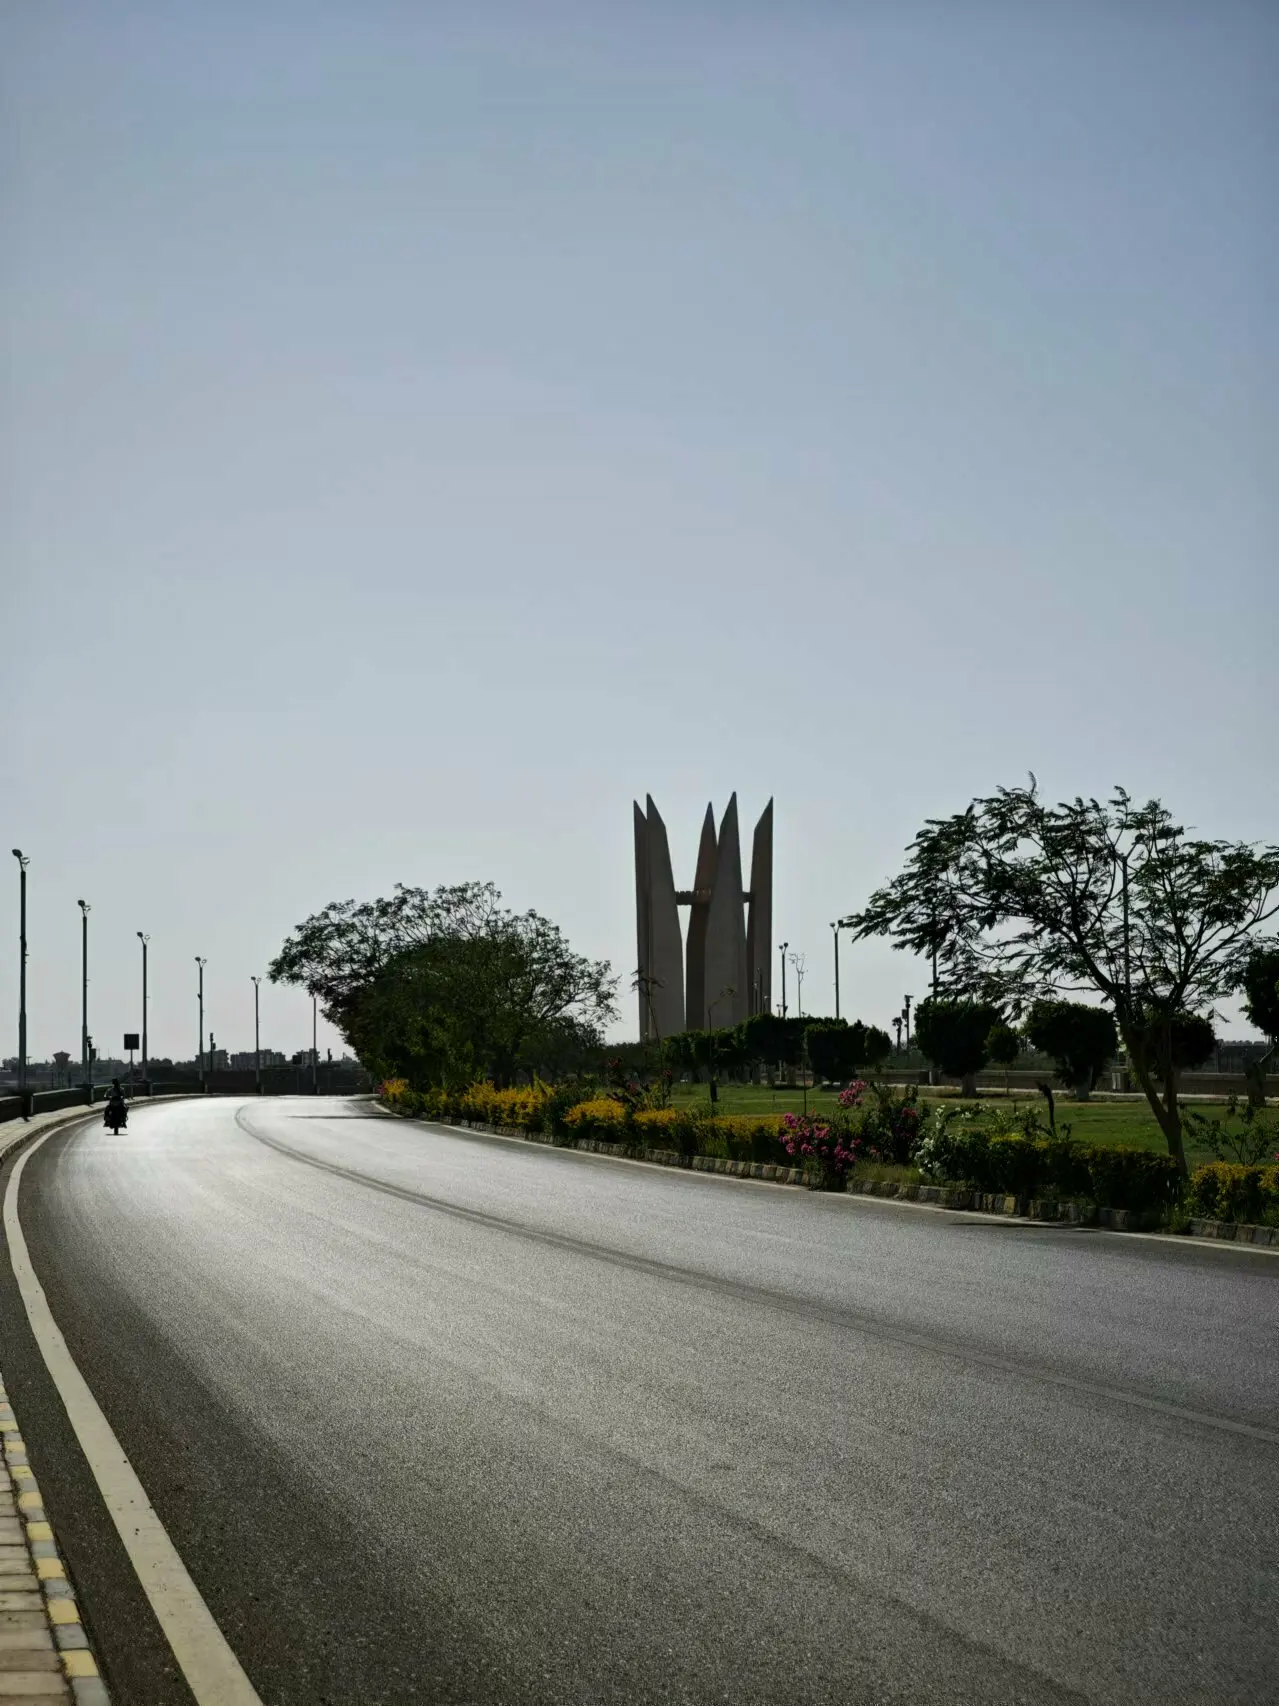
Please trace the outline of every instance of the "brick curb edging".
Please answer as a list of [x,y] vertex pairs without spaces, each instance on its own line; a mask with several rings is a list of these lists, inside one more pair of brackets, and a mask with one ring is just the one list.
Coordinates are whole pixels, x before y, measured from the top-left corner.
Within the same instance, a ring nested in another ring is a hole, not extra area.
[[[846,1193],[922,1204],[943,1209],[1039,1222],[1094,1226],[1104,1230],[1138,1232],[1159,1231],[1164,1225],[1160,1212],[1098,1207],[1091,1203],[1071,1200],[1025,1199],[1001,1193],[980,1193],[964,1187],[863,1179],[848,1181]],[[557,1145],[550,1135],[474,1121],[429,1119],[427,1123],[619,1158],[802,1187],[806,1176],[801,1168],[658,1150],[585,1138]],[[1192,1218],[1186,1235],[1279,1249],[1279,1228]],[[374,1104],[397,1117],[417,1118],[426,1116],[399,1115],[378,1100]]]
[[[918,1185],[899,1185],[892,1181],[862,1181],[851,1182],[848,1189],[857,1193],[929,1203],[945,1208],[1050,1223],[1076,1224],[1118,1231],[1161,1231],[1164,1217],[1158,1212],[1099,1207],[1093,1203],[1070,1200],[1024,1199],[998,1193],[982,1193],[961,1187]],[[1279,1228],[1191,1217],[1186,1235],[1279,1249]]]
[[8,1398],[0,1383],[0,1433],[3,1437],[4,1463],[0,1470],[0,1613],[3,1666],[0,1670],[0,1699],[9,1697],[74,1700],[76,1706],[110,1706],[110,1699],[81,1619],[74,1589],[69,1580]]
[[532,1133],[521,1128],[500,1126],[483,1122],[430,1120],[430,1123],[572,1150],[660,1165],[793,1185],[804,1184],[804,1171],[800,1168],[698,1155],[684,1155],[679,1152],[658,1150],[631,1144],[614,1144],[595,1139],[583,1138],[559,1144],[547,1133]]
[[1088,1225],[1116,1231],[1146,1231],[1162,1226],[1162,1216],[1157,1212],[1098,1207],[1093,1203],[1070,1200],[1026,1199],[1003,1193],[983,1193],[961,1186],[897,1184],[893,1181],[862,1180],[851,1182],[847,1189],[856,1193],[918,1202],[953,1210],[981,1213],[997,1217],[1025,1219],[1038,1222]]

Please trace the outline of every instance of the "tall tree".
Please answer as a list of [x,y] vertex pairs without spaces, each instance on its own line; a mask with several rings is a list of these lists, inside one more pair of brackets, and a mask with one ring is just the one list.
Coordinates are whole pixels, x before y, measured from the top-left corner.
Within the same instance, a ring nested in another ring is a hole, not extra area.
[[615,981],[606,962],[593,962],[573,952],[558,927],[534,911],[518,914],[502,907],[500,894],[491,883],[469,883],[427,891],[398,886],[392,898],[363,903],[335,903],[297,927],[269,968],[273,981],[300,984],[320,998],[326,1013],[375,1071],[400,1070],[416,1082],[453,1082],[483,1075],[505,1081],[521,1070],[534,1071],[577,1047],[598,1043],[603,1025],[615,1016]]
[[1109,801],[1043,802],[1033,775],[1029,785],[973,800],[963,813],[926,823],[909,850],[906,866],[853,920],[854,937],[886,935],[901,949],[936,955],[942,992],[980,991],[1018,1014],[1037,997],[1086,992],[1100,996],[1113,1013],[1133,1069],[1179,1166],[1185,1171],[1176,1029],[1186,1013],[1203,1013],[1240,986],[1257,931],[1279,911],[1279,847],[1212,840],[1188,834],[1157,799],[1139,806],[1120,788]]

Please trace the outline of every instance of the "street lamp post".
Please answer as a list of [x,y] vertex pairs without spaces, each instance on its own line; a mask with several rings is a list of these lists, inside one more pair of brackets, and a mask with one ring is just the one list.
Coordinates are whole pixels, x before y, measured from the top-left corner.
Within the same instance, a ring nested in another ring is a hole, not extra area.
[[718,1097],[716,1074],[716,1050],[713,1017],[714,1008],[723,1000],[734,996],[736,992],[735,986],[725,986],[708,1005],[707,1015],[709,1085],[709,1095],[711,1103],[717,1105]]
[[255,1043],[255,1088],[258,1095],[262,1093],[260,1037],[259,1006],[259,992],[260,978],[257,974],[250,977],[254,987]]
[[831,928],[833,933],[834,953],[834,981],[835,1003],[835,1016],[837,1020],[841,1017],[840,1004],[839,926],[839,921],[832,921]]
[[203,971],[207,962],[206,958],[195,956],[195,962],[198,967],[198,1018],[197,1065],[202,1092],[206,1089],[206,1082],[204,1064],[204,1038],[203,1015],[204,1011],[203,992]]
[[82,1067],[83,1079],[89,1102],[92,1103],[92,1079],[87,1004],[88,968],[88,915],[91,909],[90,904],[80,898],[77,903],[82,913]]
[[312,1056],[312,1093],[318,1096],[318,1045],[317,998],[313,993],[313,1033]]
[[27,940],[26,923],[26,889],[28,857],[15,847],[12,852],[19,865],[20,879],[20,947],[18,1055],[18,1085],[23,1117],[28,1117],[30,1110],[27,1103],[27,1026],[26,993]]
[[796,975],[798,1017],[803,1018],[802,997],[802,985],[806,972],[806,955],[797,951],[789,955]]
[[150,936],[138,930],[137,935],[141,945],[142,955],[142,1019],[141,1038],[144,1094],[150,1094],[149,1073],[148,1021],[148,947]]
[[907,1053],[910,1048],[910,1013],[912,1001],[911,995],[907,994],[904,998],[904,1007],[903,1012],[905,1027],[905,1039]]
[[782,1017],[786,1018],[787,1012],[786,981],[786,954],[789,947],[788,941],[779,945],[779,952],[781,956],[781,971]]

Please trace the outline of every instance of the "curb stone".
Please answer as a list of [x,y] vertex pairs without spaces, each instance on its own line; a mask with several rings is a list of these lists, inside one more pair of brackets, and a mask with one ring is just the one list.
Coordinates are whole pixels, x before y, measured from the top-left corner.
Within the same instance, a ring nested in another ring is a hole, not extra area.
[[4,1466],[0,1471],[0,1701],[62,1700],[80,1706],[110,1706],[110,1699],[80,1617],[74,1590],[69,1582],[11,1406],[0,1381],[0,1434],[3,1438]]
[[[596,1139],[580,1138],[559,1147],[616,1158],[636,1160],[654,1164],[763,1180],[768,1182],[801,1185],[805,1181],[802,1169],[773,1164],[698,1155],[686,1156],[677,1152],[649,1149],[638,1145],[612,1144]],[[553,1139],[545,1133],[530,1133],[520,1128],[499,1126],[481,1122],[433,1120],[429,1123],[554,1146]]]
[[[892,1181],[853,1180],[847,1188],[854,1193],[917,1201],[945,1208],[1051,1223],[1087,1225],[1115,1231],[1152,1231],[1164,1226],[1160,1212],[1098,1207],[1093,1203],[1070,1200],[1022,1199],[1008,1195],[929,1185],[900,1185]],[[1188,1227],[1189,1235],[1279,1249],[1279,1228],[1192,1218]]]
[[1260,1226],[1247,1223],[1233,1223],[1193,1217],[1188,1224],[1191,1235],[1262,1247],[1279,1248],[1279,1227]]
[[[847,1193],[914,1202],[943,1209],[1039,1222],[1092,1226],[1106,1231],[1156,1232],[1164,1227],[1160,1212],[1098,1207],[1090,1202],[1050,1199],[1023,1199],[1002,1193],[983,1193],[960,1187],[861,1179],[847,1182]],[[560,1147],[617,1158],[802,1187],[806,1178],[801,1168],[649,1149],[637,1145],[611,1144],[595,1139],[581,1138]],[[1274,1228],[1191,1218],[1188,1229],[1191,1235],[1279,1250],[1279,1227]],[[432,1119],[424,1123],[554,1146],[550,1135],[481,1122]],[[394,1117],[415,1118],[420,1116],[399,1115],[375,1100],[375,1105]]]

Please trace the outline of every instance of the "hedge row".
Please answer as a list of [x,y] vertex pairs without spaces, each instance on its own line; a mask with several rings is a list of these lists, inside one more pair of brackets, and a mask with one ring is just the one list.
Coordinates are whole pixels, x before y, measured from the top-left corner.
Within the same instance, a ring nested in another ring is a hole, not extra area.
[[921,1143],[915,1161],[925,1175],[936,1180],[966,1184],[980,1192],[1005,1194],[1027,1199],[1088,1200],[1102,1207],[1146,1211],[1171,1207],[1180,1195],[1180,1176],[1172,1157],[1143,1149],[1097,1145],[990,1132],[978,1126],[937,1122]]
[[1200,1167],[1191,1177],[1186,1204],[1194,1217],[1255,1225],[1279,1225],[1279,1166],[1262,1167],[1217,1162]]

